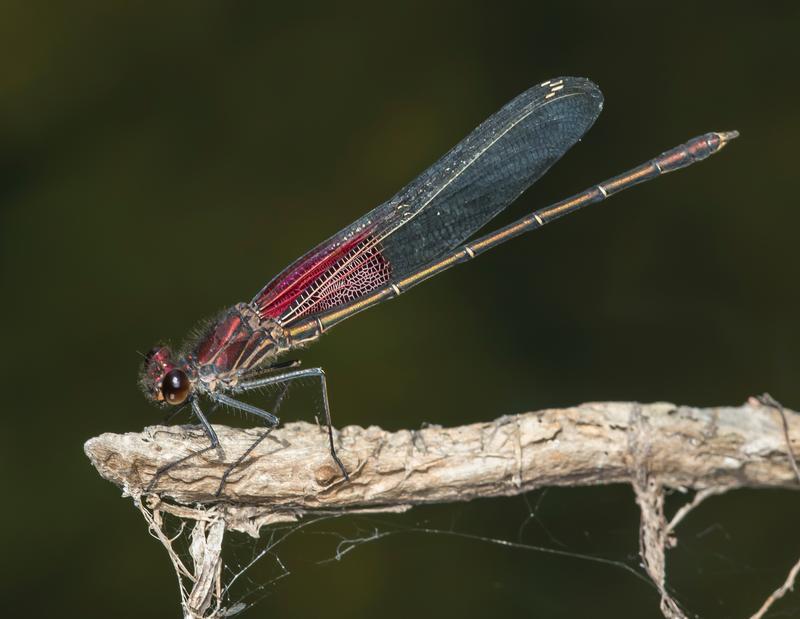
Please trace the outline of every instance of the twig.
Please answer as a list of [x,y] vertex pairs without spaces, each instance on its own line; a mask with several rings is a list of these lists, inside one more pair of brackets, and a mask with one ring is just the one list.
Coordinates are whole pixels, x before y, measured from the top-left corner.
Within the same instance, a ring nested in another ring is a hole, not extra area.
[[800,569],[800,561],[799,559],[791,569],[783,585],[774,591],[767,599],[761,607],[750,619],[761,619],[773,604],[776,601],[784,596],[789,591],[793,589],[796,578]]
[[[159,480],[154,492],[179,504],[222,503],[230,526],[239,514],[245,524],[267,515],[272,519],[291,520],[306,512],[338,510],[394,508],[413,504],[470,500],[477,497],[517,495],[541,486],[606,484],[633,481],[642,462],[646,462],[649,475],[665,486],[697,489],[797,485],[793,470],[786,465],[786,442],[768,407],[746,405],[740,407],[700,409],[667,404],[593,403],[565,409],[551,409],[454,428],[429,427],[412,431],[388,432],[376,427],[348,427],[338,432],[338,450],[353,479],[345,484],[328,455],[325,433],[316,425],[294,422],[276,430],[231,474],[219,499],[215,495],[227,465],[212,452],[190,459]],[[86,442],[85,451],[103,478],[141,494],[157,468],[206,446],[204,433],[192,427],[150,427],[141,433],[101,435]],[[231,462],[249,447],[259,431],[214,426]],[[787,431],[796,440],[800,439],[800,416],[787,410]],[[637,429],[631,422],[636,407],[642,426]],[[639,436],[635,446],[630,445],[628,438],[635,429]]]
[[776,400],[767,392],[754,398],[761,405],[773,408],[778,411],[781,419],[784,436],[790,463],[795,473],[798,482],[800,482],[800,470],[797,465],[796,458],[789,433],[789,428],[785,410],[782,404]]
[[667,525],[666,532],[668,535],[673,533],[679,523],[685,519],[688,514],[695,509],[708,498],[727,492],[728,488],[720,487],[712,487],[698,491],[694,496],[690,502],[678,509],[673,517]]
[[[454,428],[429,427],[395,432],[351,426],[337,432],[337,450],[352,478],[346,484],[328,454],[326,433],[317,426],[305,423],[286,424],[250,453],[245,453],[260,431],[214,426],[230,462],[246,456],[240,467],[231,472],[220,496],[216,494],[228,466],[211,451],[191,458],[159,479],[151,496],[144,493],[156,469],[207,446],[202,431],[185,427],[150,427],[141,433],[107,434],[88,440],[84,450],[102,476],[126,489],[141,507],[153,529],[163,511],[196,522],[193,575],[183,564],[176,564],[184,608],[198,617],[222,616],[219,554],[224,530],[239,530],[258,537],[261,528],[269,523],[292,521],[308,514],[402,511],[415,504],[463,501],[481,497],[518,495],[539,487],[632,483],[642,512],[640,539],[643,565],[661,593],[661,612],[672,619],[686,616],[667,590],[665,550],[675,545],[674,530],[705,498],[738,487],[796,487],[800,476],[790,445],[800,438],[800,416],[769,400],[752,399],[744,406],[701,409],[669,404],[592,403],[566,409],[550,409]],[[663,512],[664,488],[695,489],[698,494],[667,523]],[[783,586],[774,592],[754,617],[762,617],[771,604],[792,587],[800,567],[798,561]],[[161,531],[153,531],[170,552],[172,543]],[[780,411],[783,427],[774,424],[774,408]],[[184,578],[193,590],[185,591]]]

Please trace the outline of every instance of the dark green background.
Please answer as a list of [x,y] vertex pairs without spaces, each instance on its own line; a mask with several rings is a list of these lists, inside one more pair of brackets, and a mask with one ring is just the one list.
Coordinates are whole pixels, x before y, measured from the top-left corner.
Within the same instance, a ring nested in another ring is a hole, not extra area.
[[[665,400],[694,405],[736,404],[767,390],[790,406],[800,406],[797,157],[800,122],[797,51],[800,18],[795,2],[691,3],[368,3],[333,9],[333,3],[108,3],[36,4],[5,1],[0,12],[0,180],[3,322],[3,556],[0,586],[5,616],[174,617],[179,613],[173,573],[164,553],[120,490],[99,479],[82,453],[83,440],[104,431],[136,431],[161,419],[137,390],[138,355],[161,337],[178,340],[201,319],[236,301],[247,300],[284,265],[397,190],[516,93],[558,75],[587,75],[604,89],[606,110],[588,136],[506,215],[507,220],[588,186],[704,131],[738,129],[743,137],[712,160],[625,194],[510,244],[340,326],[302,358],[327,368],[335,423],[415,428],[426,422],[456,424],[591,400]],[[332,555],[329,537],[306,535],[278,555],[294,573],[268,589],[270,594],[249,617],[659,616],[656,592],[621,568],[439,535],[402,533],[355,549],[340,562],[317,567],[312,561]],[[711,500],[680,528],[680,546],[669,554],[670,584],[689,612],[705,617],[747,617],[782,580],[800,550],[800,502],[792,492],[741,491]],[[321,531],[389,531],[426,524],[636,563],[637,512],[629,488],[617,487],[531,493],[539,518],[517,534],[529,510],[522,498],[421,509],[401,517],[324,525]],[[775,616],[800,616],[797,593],[776,606]],[[309,418],[301,397],[282,416]]]

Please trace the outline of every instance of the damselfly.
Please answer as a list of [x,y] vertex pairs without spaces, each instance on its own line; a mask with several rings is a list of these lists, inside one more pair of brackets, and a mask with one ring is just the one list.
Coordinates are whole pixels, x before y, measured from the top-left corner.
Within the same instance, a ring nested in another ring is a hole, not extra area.
[[249,303],[239,303],[221,313],[201,336],[188,341],[177,355],[163,344],[152,349],[145,359],[140,381],[147,397],[157,403],[175,407],[188,403],[210,439],[210,450],[220,444],[200,405],[201,397],[260,417],[271,427],[280,422],[275,414],[231,397],[268,386],[310,377],[319,381],[331,455],[346,480],[348,475],[335,450],[325,376],[322,368],[296,369],[281,361],[289,353],[312,343],[338,323],[367,308],[400,295],[417,284],[457,264],[465,262],[510,239],[637,184],[705,159],[738,135],[736,131],[704,134],[651,160],[562,201],[536,211],[492,233],[473,240],[467,240],[518,197],[576,143],[594,123],[603,106],[601,90],[585,78],[565,77],[543,82],[513,99],[395,196],[298,259],[263,287]]

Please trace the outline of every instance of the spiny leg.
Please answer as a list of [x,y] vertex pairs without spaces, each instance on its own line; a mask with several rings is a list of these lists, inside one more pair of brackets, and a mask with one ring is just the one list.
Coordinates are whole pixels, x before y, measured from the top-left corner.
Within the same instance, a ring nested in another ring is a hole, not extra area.
[[263,434],[252,443],[248,448],[237,460],[227,467],[222,476],[217,490],[214,496],[219,497],[232,471],[240,465],[272,431],[278,422],[277,414],[279,411],[289,386],[287,382],[283,387],[273,406],[275,423],[270,425]]
[[176,416],[183,411],[186,407],[187,403],[184,404],[176,408],[172,407],[164,417],[162,423],[167,424]]
[[349,481],[349,476],[343,464],[336,453],[332,430],[332,425],[327,392],[327,386],[325,373],[322,368],[308,368],[310,369],[297,370],[278,375],[261,378],[241,383],[233,389],[233,393],[241,393],[269,385],[302,378],[318,378],[320,382],[324,410],[329,439],[330,453],[332,458],[340,469],[346,481]]
[[193,452],[179,459],[157,469],[153,477],[145,489],[145,493],[150,493],[157,482],[164,474],[188,460],[194,457],[205,453],[213,449],[221,448],[217,435],[200,408],[196,397],[193,397],[190,402],[193,412],[200,422],[203,429],[209,439],[211,444],[207,447],[197,452]]
[[298,367],[302,364],[301,360],[293,359],[271,365],[247,371],[246,377],[247,375],[248,380],[252,380],[256,377],[272,376],[289,369]]

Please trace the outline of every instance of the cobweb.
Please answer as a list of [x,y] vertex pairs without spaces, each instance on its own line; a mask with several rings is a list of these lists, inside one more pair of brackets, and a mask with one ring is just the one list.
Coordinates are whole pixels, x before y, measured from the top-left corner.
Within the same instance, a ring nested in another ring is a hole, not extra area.
[[[658,594],[658,588],[648,574],[634,545],[630,545],[623,557],[614,556],[607,548],[586,552],[570,549],[578,544],[573,540],[562,540],[539,513],[550,493],[545,489],[510,499],[488,499],[480,502],[509,501],[517,504],[520,515],[512,526],[503,526],[501,531],[485,531],[492,528],[469,520],[469,509],[462,506],[443,508],[417,508],[422,517],[410,520],[393,515],[371,514],[356,515],[335,513],[306,517],[299,521],[273,524],[261,527],[258,539],[241,532],[226,530],[224,519],[216,507],[183,508],[154,500],[137,503],[150,526],[151,534],[165,546],[175,569],[185,617],[211,619],[240,615],[268,596],[299,567],[300,571],[309,565],[324,566],[341,562],[366,545],[401,536],[437,536],[499,546],[509,550],[556,556],[605,566]],[[547,543],[531,543],[529,537],[543,540]],[[527,535],[534,528],[536,536]]]
[[[466,505],[421,506],[406,515],[331,513],[261,527],[258,538],[227,528],[217,507],[184,508],[149,499],[138,505],[150,525],[151,534],[166,547],[176,572],[184,617],[210,619],[252,615],[248,610],[270,605],[263,599],[280,592],[289,576],[309,582],[309,569],[335,570],[371,545],[395,561],[398,548],[405,549],[410,540],[436,545],[435,539],[450,539],[473,546],[489,545],[511,553],[523,553],[522,560],[542,563],[547,556],[561,559],[584,572],[591,564],[607,571],[627,589],[655,602],[661,597],[664,616],[701,617],[668,583],[661,589],[648,564],[648,551],[637,547],[635,509],[618,526],[610,529],[602,522],[618,512],[595,509],[576,522],[565,523],[553,522],[553,512],[546,507],[568,501],[585,502],[586,490],[544,489],[505,499],[483,499]],[[737,543],[724,523],[701,518],[701,528],[681,539],[682,551],[707,567],[739,575],[740,579],[762,578],[764,586],[775,582],[772,576],[764,580],[763,570],[732,551],[715,553],[704,541],[716,536],[723,548]],[[665,529],[665,547],[675,545],[675,529],[698,505],[718,492],[681,493],[674,490],[666,496],[671,516]],[[724,616],[764,616],[733,607],[726,610]],[[588,490],[595,502],[609,487]],[[601,521],[594,532],[584,526],[593,520]],[[618,493],[607,500],[618,503],[626,498]],[[620,487],[632,504],[630,488]],[[486,513],[500,516],[487,524]]]
[[[155,496],[130,493],[149,525],[151,534],[166,548],[175,571],[184,617],[191,619],[215,619],[241,615],[272,594],[292,575],[300,579],[309,565],[331,570],[368,545],[384,545],[380,553],[395,552],[385,546],[392,538],[424,537],[451,538],[471,544],[490,545],[511,552],[553,557],[609,570],[659,601],[662,615],[669,618],[697,617],[666,578],[666,551],[677,546],[676,528],[707,499],[726,492],[726,488],[710,488],[696,492],[666,489],[639,467],[640,474],[629,485],[618,485],[628,494],[621,500],[631,508],[628,518],[618,526],[626,541],[608,540],[608,528],[593,535],[590,530],[602,517],[597,498],[609,494],[609,486],[581,490],[583,504],[572,507],[586,512],[584,521],[574,520],[566,527],[543,513],[543,506],[557,502],[562,509],[567,489],[542,489],[510,498],[480,499],[467,504],[418,506],[406,514],[391,514],[381,510],[316,513],[298,518],[283,515],[273,522],[260,520],[257,528],[231,524],[227,504],[182,506],[166,502]],[[793,566],[785,580],[750,617],[760,618],[792,588],[800,568],[800,561]],[[716,558],[723,568],[750,578],[762,569],[723,550]],[[717,535],[728,546],[735,544],[723,521],[711,521],[695,532],[694,541]],[[487,526],[486,517],[474,519],[475,506],[490,506],[496,517]],[[681,549],[692,551],[692,540],[681,536]],[[597,493],[589,510],[585,500],[587,491]],[[732,616],[749,616],[739,608]],[[772,575],[765,582],[774,583]]]

